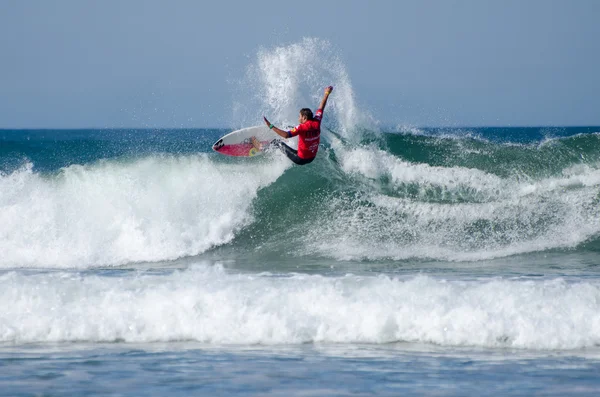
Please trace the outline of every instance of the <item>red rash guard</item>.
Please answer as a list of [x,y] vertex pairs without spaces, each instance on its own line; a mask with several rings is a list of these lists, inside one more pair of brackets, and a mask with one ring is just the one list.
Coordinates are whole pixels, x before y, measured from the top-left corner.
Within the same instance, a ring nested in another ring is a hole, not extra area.
[[289,137],[299,136],[298,141],[298,157],[305,159],[311,159],[316,157],[320,140],[320,128],[323,111],[322,109],[318,109],[312,120],[309,120],[288,131]]

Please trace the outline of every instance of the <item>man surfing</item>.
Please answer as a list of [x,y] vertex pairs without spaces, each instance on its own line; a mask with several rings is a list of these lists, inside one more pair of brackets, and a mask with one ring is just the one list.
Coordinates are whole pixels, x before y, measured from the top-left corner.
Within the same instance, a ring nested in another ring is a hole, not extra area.
[[333,90],[333,86],[329,86],[325,88],[324,95],[314,117],[311,109],[307,108],[301,109],[299,115],[299,125],[289,131],[287,131],[277,128],[264,117],[263,118],[267,126],[280,136],[284,138],[290,138],[298,135],[298,151],[292,148],[280,141],[275,141],[274,144],[280,148],[289,159],[298,165],[304,165],[313,161],[317,155],[320,139],[320,127],[324,109],[326,105],[328,97]]

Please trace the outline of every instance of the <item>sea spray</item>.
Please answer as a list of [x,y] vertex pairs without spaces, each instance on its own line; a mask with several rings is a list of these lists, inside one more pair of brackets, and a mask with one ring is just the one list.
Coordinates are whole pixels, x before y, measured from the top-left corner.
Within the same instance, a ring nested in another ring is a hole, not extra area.
[[325,86],[334,85],[334,92],[330,97],[325,113],[324,125],[348,138],[360,138],[360,129],[373,131],[376,127],[376,121],[365,111],[359,109],[351,82],[342,59],[329,41],[313,38],[305,38],[298,43],[270,48],[261,48],[247,70],[243,80],[236,82],[234,105],[234,125],[246,126],[260,123],[262,115],[267,115],[277,124],[285,126],[297,124],[299,110],[304,107],[315,109],[319,103]]

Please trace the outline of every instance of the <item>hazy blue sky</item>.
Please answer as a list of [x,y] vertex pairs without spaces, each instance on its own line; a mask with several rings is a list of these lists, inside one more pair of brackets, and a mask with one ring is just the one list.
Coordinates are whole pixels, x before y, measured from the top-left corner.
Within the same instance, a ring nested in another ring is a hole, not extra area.
[[230,81],[241,78],[259,48],[287,45],[308,36],[328,40],[342,58],[355,90],[356,101],[385,125],[600,125],[600,0],[438,1],[246,1],[62,0],[48,1],[0,0],[0,128],[153,127],[197,127],[230,126],[234,88]]

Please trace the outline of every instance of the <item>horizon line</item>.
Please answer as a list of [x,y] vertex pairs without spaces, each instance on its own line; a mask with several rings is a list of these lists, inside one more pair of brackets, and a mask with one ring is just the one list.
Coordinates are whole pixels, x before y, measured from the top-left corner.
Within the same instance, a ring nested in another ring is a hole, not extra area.
[[[178,130],[209,129],[217,130],[240,129],[237,127],[166,127],[134,127],[129,127],[0,127],[0,131],[19,131],[46,130],[50,131],[55,130]],[[435,129],[445,128],[452,129],[477,128],[600,128],[600,124],[579,124],[567,125],[563,124],[559,125],[547,125],[541,124],[537,125],[533,124],[529,125],[512,125],[471,125],[453,126],[449,125],[443,126],[409,125],[404,126],[400,125],[391,126],[387,125],[379,128],[390,128],[398,130],[403,127],[408,129],[412,128]]]

